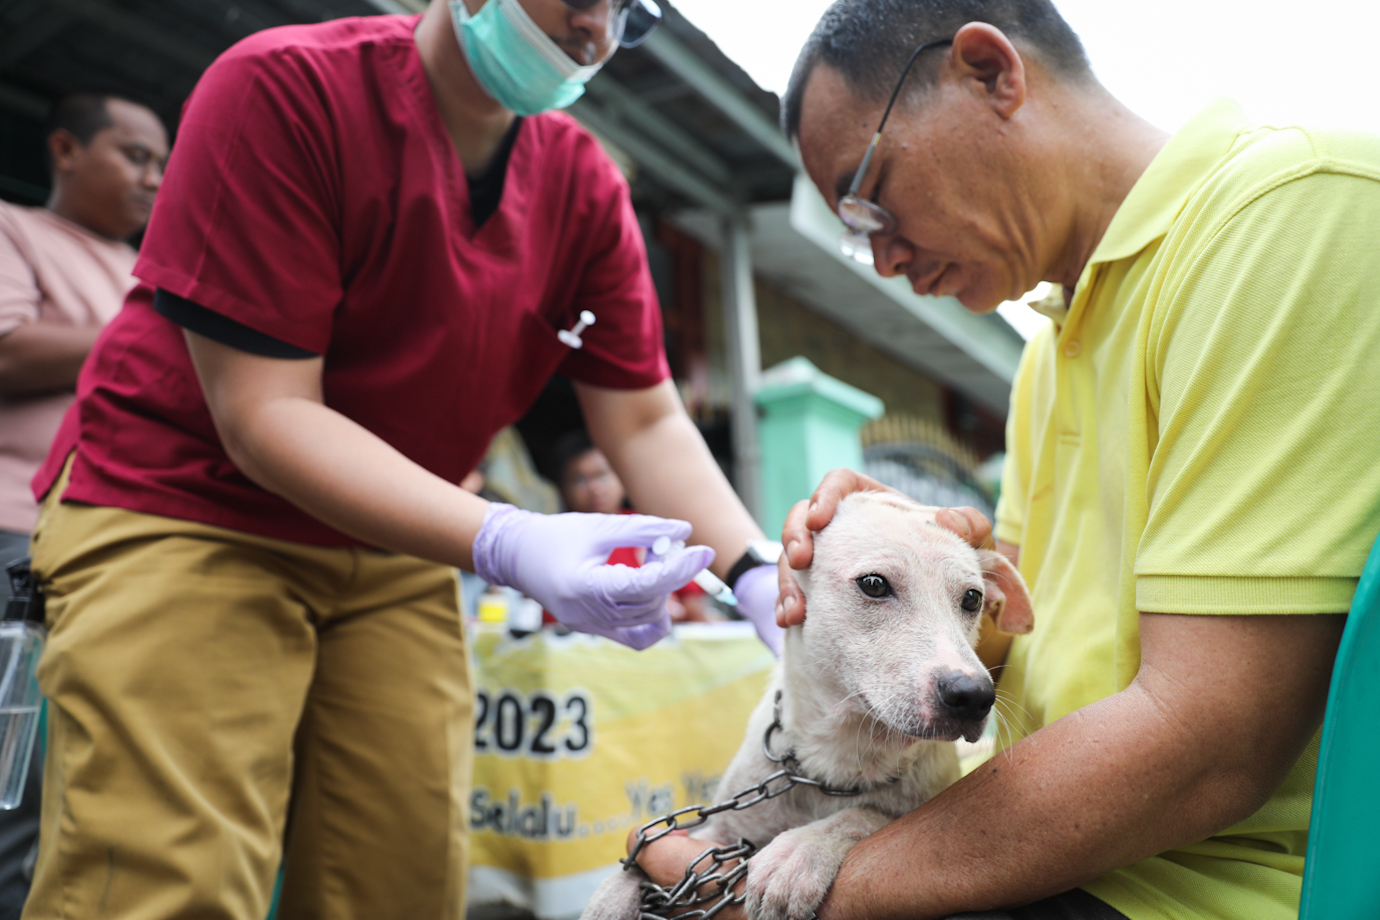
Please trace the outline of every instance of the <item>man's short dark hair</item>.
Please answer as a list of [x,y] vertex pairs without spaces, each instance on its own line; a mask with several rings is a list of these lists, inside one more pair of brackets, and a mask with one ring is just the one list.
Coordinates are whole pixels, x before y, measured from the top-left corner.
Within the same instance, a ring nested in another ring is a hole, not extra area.
[[64,95],[53,103],[45,126],[44,137],[50,137],[56,130],[64,130],[71,134],[84,146],[89,145],[96,134],[101,130],[113,126],[114,122],[106,105],[111,98],[120,98],[107,93],[79,92]]
[[582,428],[568,432],[557,440],[550,452],[550,469],[556,478],[558,484],[563,483],[568,465],[578,458],[595,449],[595,445],[587,431]]
[[[966,23],[983,22],[995,26],[1054,75],[1080,81],[1092,74],[1082,43],[1049,0],[837,0],[826,11],[805,44],[794,67],[782,106],[782,125],[789,138],[798,136],[805,87],[816,66],[823,62],[839,72],[853,89],[866,98],[885,98],[890,94],[907,58],[921,44],[951,37]],[[907,86],[931,86],[937,74],[937,62],[927,67],[922,59],[912,69]]]

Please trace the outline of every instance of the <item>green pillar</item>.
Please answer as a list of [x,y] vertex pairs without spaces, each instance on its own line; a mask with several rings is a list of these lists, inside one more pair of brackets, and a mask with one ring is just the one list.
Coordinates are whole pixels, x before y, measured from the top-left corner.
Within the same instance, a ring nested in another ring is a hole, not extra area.
[[861,471],[863,460],[859,429],[868,420],[880,417],[885,409],[880,399],[823,373],[806,358],[796,357],[764,372],[755,399],[762,411],[758,434],[761,451],[761,485],[763,500],[763,527],[775,539],[790,508],[801,499],[808,498],[826,473],[841,466]]

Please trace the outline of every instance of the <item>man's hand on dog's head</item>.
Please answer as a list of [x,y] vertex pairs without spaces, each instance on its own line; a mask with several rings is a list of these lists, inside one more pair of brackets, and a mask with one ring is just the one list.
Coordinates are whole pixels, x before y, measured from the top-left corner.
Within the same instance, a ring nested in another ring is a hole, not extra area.
[[[813,533],[823,529],[832,519],[840,500],[848,494],[861,491],[896,491],[862,474],[846,469],[837,469],[826,475],[809,501],[800,501],[792,508],[783,527],[782,540],[785,549],[778,564],[780,595],[776,609],[777,623],[783,627],[802,624],[805,619],[804,597],[791,571],[807,569],[813,558]],[[994,549],[991,522],[977,509],[970,507],[940,509],[934,517],[937,523],[962,537],[976,549]]]

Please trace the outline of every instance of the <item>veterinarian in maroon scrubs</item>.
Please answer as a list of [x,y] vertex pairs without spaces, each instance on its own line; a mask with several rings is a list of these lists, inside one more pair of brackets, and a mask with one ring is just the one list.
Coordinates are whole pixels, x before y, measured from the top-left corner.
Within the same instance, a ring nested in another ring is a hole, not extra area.
[[[281,859],[285,861],[280,917],[459,918],[465,913],[466,809],[472,718],[469,678],[453,566],[523,590],[573,627],[645,648],[669,629],[664,597],[707,565],[714,552],[694,547],[635,570],[601,564],[613,546],[648,546],[660,535],[712,547],[724,575],[759,534],[684,413],[662,354],[659,312],[626,182],[598,144],[569,117],[546,110],[569,104],[619,40],[641,37],[656,18],[646,0],[436,0],[424,16],[357,18],[255,34],[228,51],[204,75],[189,101],[135,275],[143,280],[95,349],[52,456],[34,485],[46,501],[33,543],[47,595],[50,636],[39,679],[51,705],[43,833],[28,917],[237,918],[263,920]],[[530,515],[455,486],[557,371],[574,379],[591,432],[643,509],[691,524],[644,516]],[[776,575],[769,567],[738,579],[744,607],[770,622]],[[571,339],[585,310],[597,321]]]

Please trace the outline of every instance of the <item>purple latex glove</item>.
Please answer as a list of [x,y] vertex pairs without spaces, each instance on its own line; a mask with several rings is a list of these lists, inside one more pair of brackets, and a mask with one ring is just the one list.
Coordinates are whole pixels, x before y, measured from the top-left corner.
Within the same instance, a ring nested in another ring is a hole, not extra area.
[[511,587],[540,602],[560,622],[573,629],[606,637],[641,651],[671,631],[666,598],[712,562],[715,551],[705,546],[686,547],[637,568],[605,564],[610,552],[617,547],[649,547],[660,536],[676,541],[688,538],[692,526],[687,522],[642,515],[561,514],[547,515],[524,511],[507,504],[492,503],[473,545],[474,572],[488,582]]
[[780,658],[785,631],[776,623],[775,608],[779,593],[778,566],[771,564],[765,564],[746,570],[731,588],[738,600],[737,611],[754,624],[761,640]]

